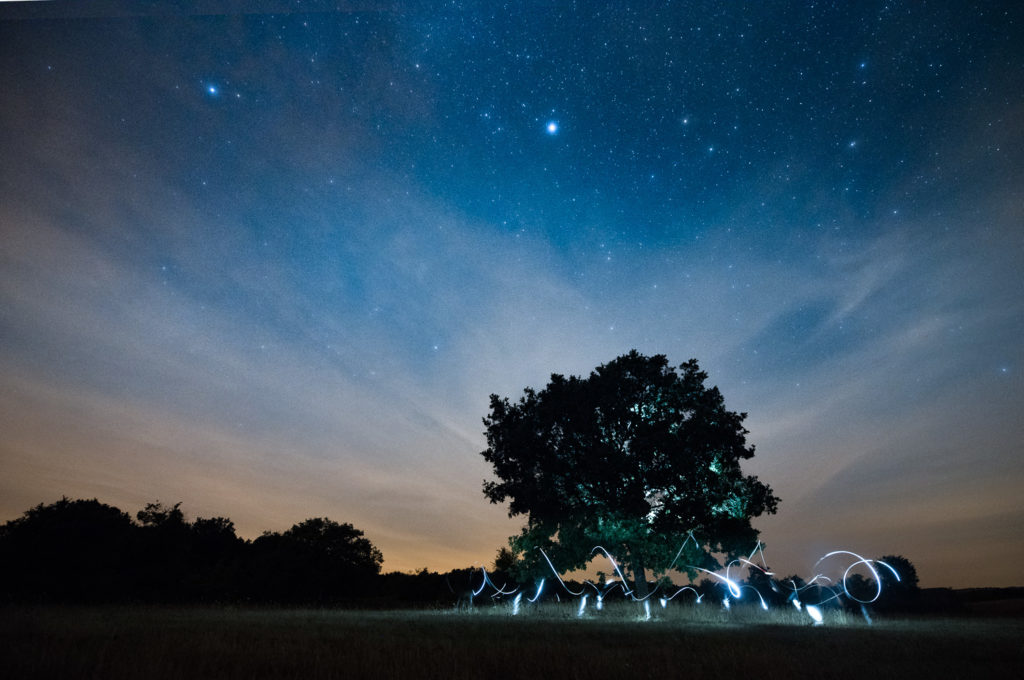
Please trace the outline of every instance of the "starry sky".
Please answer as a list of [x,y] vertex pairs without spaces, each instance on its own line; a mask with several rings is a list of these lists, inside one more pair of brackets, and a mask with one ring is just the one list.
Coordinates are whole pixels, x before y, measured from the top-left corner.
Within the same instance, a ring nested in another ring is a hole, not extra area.
[[133,513],[149,501],[180,502],[189,517],[229,516],[245,538],[319,515],[356,525],[383,551],[385,571],[490,564],[497,550],[522,523],[484,498],[483,424],[490,393],[513,397],[557,374],[583,374],[633,348],[680,363],[695,356],[733,409],[744,412],[757,455],[745,464],[782,497],[778,515],[757,520],[775,570],[809,575],[817,558],[836,548],[909,557],[926,586],[1022,586],[1024,439],[1024,7],[1015,2],[547,2],[351,3],[256,2],[242,15],[208,0],[188,15],[160,3],[3,3],[0,17],[0,521],[61,496],[97,498]]

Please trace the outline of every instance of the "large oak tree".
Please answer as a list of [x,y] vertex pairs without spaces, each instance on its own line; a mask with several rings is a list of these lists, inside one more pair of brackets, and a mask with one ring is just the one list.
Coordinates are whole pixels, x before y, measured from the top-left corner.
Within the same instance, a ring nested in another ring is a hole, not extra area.
[[510,539],[513,550],[523,558],[524,573],[540,564],[537,548],[543,548],[562,570],[585,567],[596,544],[605,547],[623,563],[639,598],[648,594],[647,570],[663,574],[690,534],[695,538],[675,566],[712,566],[714,553],[734,555],[752,550],[758,533],[750,524],[751,518],[776,511],[778,500],[768,485],[740,471],[740,461],[754,456],[754,447],[746,444],[745,414],[727,410],[718,388],[705,386],[707,376],[693,359],[674,369],[663,355],[645,356],[633,351],[597,368],[586,378],[554,374],[544,390],[526,389],[517,403],[492,394],[489,415],[484,419],[488,447],[482,454],[493,466],[497,481],[484,481],[484,494],[494,503],[509,501],[509,516],[525,515],[528,521],[521,534]]

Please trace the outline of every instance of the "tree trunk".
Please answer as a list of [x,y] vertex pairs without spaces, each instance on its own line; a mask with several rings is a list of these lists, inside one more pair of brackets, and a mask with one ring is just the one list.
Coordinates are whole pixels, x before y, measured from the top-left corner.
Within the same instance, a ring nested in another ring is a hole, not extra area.
[[649,592],[645,569],[642,558],[637,557],[632,560],[631,569],[634,582],[634,595],[639,599],[643,599],[647,597]]

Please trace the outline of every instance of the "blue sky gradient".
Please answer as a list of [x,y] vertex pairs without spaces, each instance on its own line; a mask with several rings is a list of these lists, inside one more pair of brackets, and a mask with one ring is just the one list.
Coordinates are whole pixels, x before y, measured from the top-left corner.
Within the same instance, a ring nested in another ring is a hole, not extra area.
[[308,6],[268,3],[268,13],[116,12],[74,16],[50,3],[0,6],[0,433],[0,520],[61,496],[98,498],[133,512],[152,499],[179,502],[193,516],[226,515],[249,537],[318,515],[355,524],[381,549],[388,571],[487,564],[520,524],[484,499],[483,424],[490,393],[513,396],[557,373],[581,374],[633,348],[679,363],[696,356],[733,410],[745,411],[757,455],[747,465],[783,498],[778,515],[757,521],[777,571],[806,573],[828,549],[904,555],[916,564],[924,585],[1020,585],[1024,338],[1024,57],[1021,8],[1014,3],[878,3],[720,7],[714,3],[523,3],[499,10],[489,2],[299,12]]

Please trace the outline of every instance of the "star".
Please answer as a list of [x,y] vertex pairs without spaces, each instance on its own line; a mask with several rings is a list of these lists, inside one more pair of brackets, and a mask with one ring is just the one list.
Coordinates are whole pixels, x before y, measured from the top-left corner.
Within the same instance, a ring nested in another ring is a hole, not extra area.
[[546,132],[550,135],[554,135],[558,133],[559,127],[557,121],[549,121],[546,125]]

